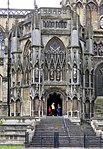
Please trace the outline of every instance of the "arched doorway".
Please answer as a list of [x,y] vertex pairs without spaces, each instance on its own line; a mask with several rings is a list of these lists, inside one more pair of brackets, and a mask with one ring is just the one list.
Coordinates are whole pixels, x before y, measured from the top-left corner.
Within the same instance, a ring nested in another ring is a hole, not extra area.
[[51,108],[52,103],[54,103],[55,109],[54,115],[57,116],[57,111],[58,105],[59,105],[61,109],[60,112],[60,116],[62,116],[62,100],[60,96],[60,94],[54,92],[53,94],[49,94],[49,98],[47,100],[47,114],[48,116],[52,116],[52,113],[50,114],[48,109]]

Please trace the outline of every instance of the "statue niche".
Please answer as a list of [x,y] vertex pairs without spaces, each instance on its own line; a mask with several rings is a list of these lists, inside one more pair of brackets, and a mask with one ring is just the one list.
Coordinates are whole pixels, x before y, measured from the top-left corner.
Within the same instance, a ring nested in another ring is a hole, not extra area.
[[52,67],[50,70],[50,80],[53,81],[54,79],[54,69]]
[[35,82],[38,82],[39,80],[39,70],[38,65],[36,65],[35,70]]
[[61,72],[59,67],[58,66],[56,73],[56,80],[59,81],[60,81],[60,72]]

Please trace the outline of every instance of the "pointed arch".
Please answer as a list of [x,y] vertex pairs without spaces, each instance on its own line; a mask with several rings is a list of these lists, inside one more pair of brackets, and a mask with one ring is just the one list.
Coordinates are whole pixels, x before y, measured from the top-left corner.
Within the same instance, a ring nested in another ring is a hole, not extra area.
[[13,98],[12,97],[10,104],[10,106],[11,116],[14,116],[14,109],[15,103]]
[[73,105],[72,109],[73,111],[77,111],[78,109],[78,101],[77,97],[74,97],[73,100]]
[[81,1],[77,1],[76,5],[76,9],[77,13],[80,17],[80,21],[83,26],[83,5]]
[[103,62],[101,63],[100,63],[97,67],[95,71],[95,83],[96,81],[95,86],[96,92],[96,96],[103,96]]
[[85,118],[88,118],[86,119],[90,118],[90,103],[89,99],[86,99],[85,104]]
[[28,39],[24,47],[24,52],[23,52],[25,56],[27,54],[31,47],[31,41]]
[[49,40],[46,45],[45,50],[47,50],[49,45],[50,48],[50,44],[52,46],[51,50],[54,48],[55,49],[59,47],[61,45],[62,48],[65,49],[64,43],[61,41],[63,40],[61,40],[56,36],[55,36]]
[[32,41],[28,40],[27,41],[24,48],[23,59],[23,64],[24,74],[23,72],[24,77],[23,75],[24,80],[24,84],[29,84],[29,76],[30,78],[29,73],[29,61],[31,46],[31,42]]
[[20,116],[21,112],[21,102],[19,98],[17,98],[16,101],[16,116]]
[[98,5],[96,1],[92,0],[88,1],[88,3],[86,5],[87,17],[87,21],[91,20],[92,25],[94,29],[97,28],[98,22],[95,20],[98,20]]
[[66,67],[65,63],[66,53],[65,47],[63,43],[59,38],[55,36],[56,37],[51,38],[46,45],[45,48],[44,52],[45,60],[44,78],[48,80],[49,78],[49,80],[54,81],[54,80],[59,81],[65,79],[64,74],[65,76]]

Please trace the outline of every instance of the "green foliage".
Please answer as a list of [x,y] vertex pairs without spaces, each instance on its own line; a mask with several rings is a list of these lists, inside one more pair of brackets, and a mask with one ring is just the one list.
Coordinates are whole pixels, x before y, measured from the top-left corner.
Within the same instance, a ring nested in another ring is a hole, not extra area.
[[4,124],[3,123],[3,119],[0,119],[0,125]]
[[23,149],[23,146],[19,146],[7,145],[2,145],[4,146],[0,146],[0,149]]
[[95,108],[95,112],[100,113],[102,113],[103,111],[103,98],[99,98],[99,96],[96,100]]
[[81,118],[80,123],[80,125],[82,125],[88,122],[85,121],[87,120],[85,120]]

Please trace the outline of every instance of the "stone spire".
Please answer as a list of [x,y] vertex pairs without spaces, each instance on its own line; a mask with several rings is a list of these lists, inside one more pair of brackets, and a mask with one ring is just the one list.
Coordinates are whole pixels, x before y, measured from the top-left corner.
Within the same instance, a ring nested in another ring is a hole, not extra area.
[[37,7],[36,2],[36,0],[34,0],[34,9],[38,8]]

